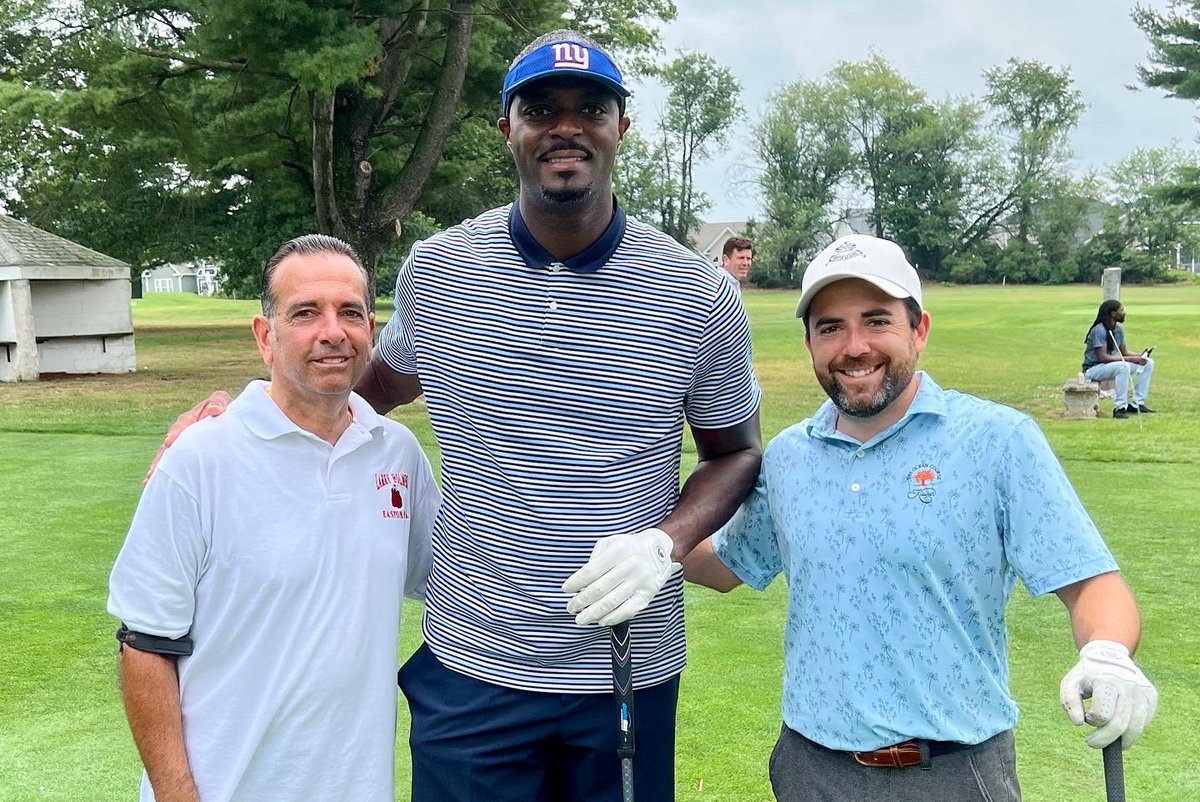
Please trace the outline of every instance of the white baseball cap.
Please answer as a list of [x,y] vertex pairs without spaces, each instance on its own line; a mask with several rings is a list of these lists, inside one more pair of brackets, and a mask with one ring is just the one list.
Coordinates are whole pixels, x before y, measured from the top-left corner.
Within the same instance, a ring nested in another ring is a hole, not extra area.
[[827,246],[810,262],[803,275],[801,296],[796,311],[796,317],[802,317],[816,294],[825,287],[840,280],[854,278],[869,282],[896,299],[913,298],[919,306],[922,301],[920,280],[915,269],[908,261],[902,249],[895,242],[867,235],[854,234],[839,238]]

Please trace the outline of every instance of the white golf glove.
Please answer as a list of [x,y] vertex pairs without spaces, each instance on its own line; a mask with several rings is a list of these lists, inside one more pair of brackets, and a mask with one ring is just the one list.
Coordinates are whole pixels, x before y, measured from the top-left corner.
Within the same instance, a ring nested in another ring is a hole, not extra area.
[[[1086,743],[1093,748],[1102,748],[1121,737],[1123,749],[1128,749],[1136,740],[1153,717],[1157,706],[1158,692],[1132,660],[1126,647],[1113,641],[1095,640],[1084,645],[1080,651],[1080,660],[1063,679],[1060,688],[1060,701],[1070,720],[1077,726],[1086,722],[1098,728],[1087,738]],[[1093,702],[1085,715],[1083,700],[1090,697]]]
[[648,605],[670,576],[682,569],[682,564],[671,562],[671,554],[674,544],[669,535],[660,529],[650,528],[634,534],[626,534],[604,537],[597,542],[587,563],[564,582],[562,591],[576,594],[567,605],[567,611],[576,615],[576,623],[582,626],[593,623],[609,626],[629,620]]

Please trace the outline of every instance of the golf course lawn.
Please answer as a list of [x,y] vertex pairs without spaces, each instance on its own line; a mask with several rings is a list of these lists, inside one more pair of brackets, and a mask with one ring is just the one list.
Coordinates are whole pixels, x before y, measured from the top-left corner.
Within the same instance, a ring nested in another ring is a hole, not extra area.
[[[170,421],[214,388],[237,392],[247,380],[264,374],[248,328],[257,303],[158,294],[134,302],[138,372],[130,375],[58,378],[0,388],[0,800],[133,800],[141,768],[122,714],[114,670],[114,623],[104,612],[107,577],[140,493],[142,476]],[[943,387],[959,389],[1015,406],[1036,418],[1114,552],[1142,607],[1145,633],[1138,660],[1161,691],[1159,714],[1138,745],[1126,754],[1125,773],[1130,800],[1200,800],[1200,737],[1189,719],[1200,707],[1200,532],[1200,284],[1125,288],[1126,332],[1132,350],[1154,345],[1157,365],[1149,402],[1160,413],[1122,421],[1110,419],[1111,402],[1102,402],[1099,420],[1062,421],[1061,384],[1078,373],[1084,338],[1101,298],[1098,287],[929,287],[924,301],[933,318],[930,345],[921,363]],[[765,766],[778,731],[785,587],[779,579],[764,594],[741,588],[727,596],[689,586],[687,597],[690,666],[683,677],[677,740],[677,798],[681,801],[767,802],[771,797]],[[1085,802],[1105,799],[1100,756],[1058,708],[1058,683],[1076,659],[1064,609],[1054,596],[1033,599],[1018,585],[1009,609],[1011,683],[1022,714],[1016,733],[1024,799]],[[762,420],[766,439],[803,418],[824,399],[808,364],[800,323],[792,317],[797,291],[745,293],[753,328],[757,372],[764,389]],[[392,415],[415,431],[436,466],[439,456],[424,407],[415,404]],[[412,603],[405,609],[401,660],[418,644],[420,608]],[[407,723],[402,716],[397,756],[399,799],[407,799]],[[685,439],[684,473],[695,463],[695,448]]]

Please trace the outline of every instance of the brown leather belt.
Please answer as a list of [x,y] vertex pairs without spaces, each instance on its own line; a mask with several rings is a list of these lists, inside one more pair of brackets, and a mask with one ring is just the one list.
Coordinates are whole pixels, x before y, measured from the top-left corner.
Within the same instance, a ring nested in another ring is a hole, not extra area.
[[954,742],[911,739],[901,743],[871,751],[849,753],[858,764],[869,767],[902,768],[917,767],[930,768],[930,758],[950,753],[965,748],[970,745]]

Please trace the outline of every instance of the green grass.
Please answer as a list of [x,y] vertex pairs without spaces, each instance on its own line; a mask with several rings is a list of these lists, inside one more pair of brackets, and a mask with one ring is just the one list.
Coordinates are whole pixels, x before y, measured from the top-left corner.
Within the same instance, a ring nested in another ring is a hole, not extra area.
[[[120,800],[134,798],[140,767],[121,713],[113,668],[113,622],[103,613],[107,576],[139,495],[141,477],[170,420],[216,387],[235,391],[263,372],[248,329],[255,304],[160,294],[135,302],[138,373],[0,386],[0,628],[0,800]],[[1131,800],[1200,799],[1200,771],[1189,714],[1200,706],[1200,552],[1194,547],[1195,522],[1200,516],[1200,396],[1192,367],[1200,363],[1200,285],[1125,289],[1131,347],[1156,346],[1157,368],[1150,401],[1161,413],[1138,420],[1061,421],[1060,384],[1078,371],[1084,333],[1099,301],[1098,288],[930,287],[925,301],[934,319],[930,347],[921,362],[941,384],[1014,405],[1037,417],[1138,595],[1146,624],[1139,660],[1161,690],[1160,715],[1125,762]],[[680,802],[771,800],[765,764],[778,730],[784,588],[779,581],[762,595],[743,588],[725,596],[694,587],[687,591],[690,666],[684,677],[679,715],[677,773]],[[1100,759],[1057,707],[1057,683],[1075,659],[1064,611],[1055,598],[1030,599],[1019,590],[1010,607],[1012,685],[1023,714],[1017,731],[1020,777],[1027,800],[1103,800]],[[824,398],[808,367],[792,292],[750,292],[744,297],[753,323],[757,371],[764,388],[763,426],[767,438],[807,415]],[[438,455],[424,409],[413,406],[394,413],[426,444],[435,463]],[[418,641],[419,608],[406,610],[401,652],[410,653]],[[408,785],[404,740],[397,750],[401,789]],[[686,442],[685,471],[694,460],[694,446]]]

